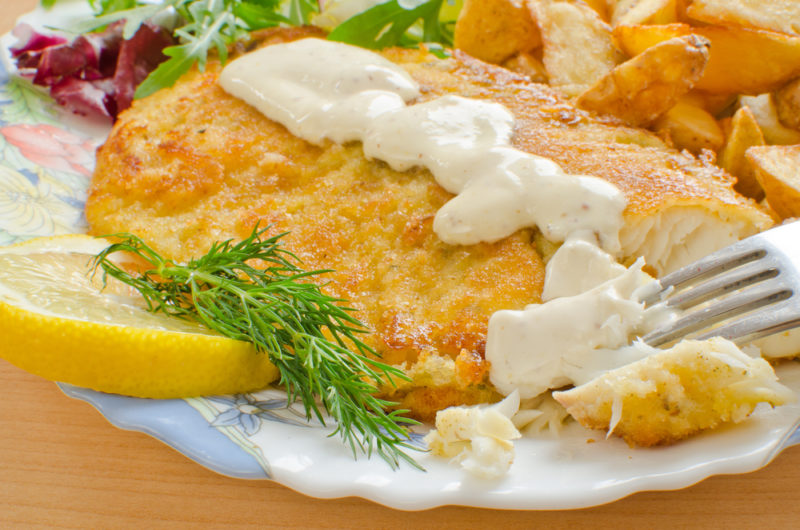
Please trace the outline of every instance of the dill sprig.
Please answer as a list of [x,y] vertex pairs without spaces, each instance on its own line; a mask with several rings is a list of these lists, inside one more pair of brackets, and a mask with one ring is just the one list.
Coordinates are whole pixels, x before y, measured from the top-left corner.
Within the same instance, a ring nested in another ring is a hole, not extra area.
[[[408,443],[408,434],[404,426],[418,423],[403,416],[406,410],[388,410],[394,403],[375,397],[376,385],[408,377],[401,371],[374,359],[375,352],[357,337],[367,329],[352,314],[354,310],[341,305],[343,300],[327,296],[311,278],[330,271],[303,271],[296,264],[299,260],[279,244],[284,234],[265,237],[266,229],[255,228],[249,237],[237,243],[231,240],[214,243],[206,254],[183,265],[164,258],[135,235],[124,233],[112,235],[119,240],[94,257],[93,268],[102,268],[104,281],[108,275],[135,288],[144,298],[151,311],[196,321],[227,337],[252,343],[257,351],[266,353],[279,370],[281,383],[286,389],[290,402],[301,400],[308,419],[315,417],[324,424],[326,419],[319,405],[337,422],[331,436],[338,434],[351,448],[355,457],[359,451],[368,455],[376,452],[394,468],[403,460],[416,467],[421,467],[402,449],[417,449]],[[128,252],[144,260],[150,269],[130,274],[108,258],[117,252]]]

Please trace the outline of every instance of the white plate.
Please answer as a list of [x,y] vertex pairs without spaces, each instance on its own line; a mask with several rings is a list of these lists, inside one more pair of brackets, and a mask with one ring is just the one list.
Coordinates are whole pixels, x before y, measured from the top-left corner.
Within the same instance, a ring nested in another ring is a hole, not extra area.
[[[796,428],[800,417],[800,404],[760,409],[746,422],[702,435],[669,448],[632,449],[620,441],[572,424],[559,438],[524,439],[516,444],[516,460],[508,476],[492,481],[473,478],[454,465],[420,452],[417,456],[427,473],[406,466],[394,472],[379,458],[356,460],[337,439],[328,438],[326,428],[304,424],[297,411],[286,405],[284,392],[273,389],[248,395],[182,400],[145,400],[105,394],[61,384],[66,394],[90,402],[116,426],[149,433],[206,467],[233,477],[272,479],[308,495],[327,498],[356,495],[399,509],[416,510],[451,504],[481,507],[524,509],[561,509],[586,507],[609,502],[639,491],[683,488],[712,475],[753,471],[770,462],[781,450],[800,441]],[[0,245],[39,236],[85,230],[82,212],[94,150],[107,132],[107,126],[60,112],[37,89],[13,79],[7,49],[14,39],[2,37],[3,63],[0,67]],[[83,2],[61,4],[50,13],[38,11],[23,18],[31,24],[58,26],[71,17],[85,16]],[[788,363],[777,370],[783,383],[800,392],[800,364]]]

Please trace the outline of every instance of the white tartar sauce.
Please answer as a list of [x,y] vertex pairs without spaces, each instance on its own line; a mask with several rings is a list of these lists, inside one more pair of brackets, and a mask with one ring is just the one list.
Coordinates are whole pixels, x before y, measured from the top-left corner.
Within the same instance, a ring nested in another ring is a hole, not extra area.
[[486,351],[486,359],[491,363],[490,380],[503,395],[519,390],[522,399],[534,397],[548,390],[571,384],[580,385],[608,371],[636,361],[657,351],[641,343],[629,345],[634,334],[640,334],[673,317],[672,312],[659,306],[646,309],[639,300],[654,286],[655,280],[641,269],[645,261],[641,259],[617,276],[579,294],[557,298],[541,304],[532,304],[521,310],[502,310],[493,314],[489,322]]
[[432,228],[441,240],[450,244],[471,244],[498,241],[521,228],[537,226],[551,241],[563,241],[575,231],[594,232],[602,248],[612,253],[620,252],[619,236],[626,199],[616,187],[597,177],[566,174],[554,161],[515,149],[511,144],[514,126],[514,116],[500,104],[450,95],[411,105],[421,95],[417,84],[405,70],[372,51],[315,37],[261,48],[227,64],[218,81],[224,90],[254,106],[269,118],[284,125],[290,132],[312,143],[361,141],[366,157],[382,160],[398,171],[421,165],[429,169],[440,186],[457,195],[438,211]]

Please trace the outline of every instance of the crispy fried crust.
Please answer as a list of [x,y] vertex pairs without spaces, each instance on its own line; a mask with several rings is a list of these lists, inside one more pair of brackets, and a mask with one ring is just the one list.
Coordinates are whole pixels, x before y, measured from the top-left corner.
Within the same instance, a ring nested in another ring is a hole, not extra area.
[[[311,146],[216,86],[219,65],[212,61],[204,73],[190,72],[174,86],[137,102],[122,115],[99,152],[86,210],[92,233],[134,232],[174,259],[182,260],[202,254],[212,241],[247,236],[256,223],[272,225],[272,232],[289,232],[284,245],[302,259],[305,269],[335,269],[326,275],[328,292],[346,299],[373,332],[366,340],[390,363],[413,365],[423,353],[471,360],[452,370],[450,382],[406,388],[408,404],[423,418],[448,405],[488,400],[494,394],[483,384],[488,368],[483,356],[488,318],[495,310],[520,308],[539,300],[545,269],[531,242],[533,233],[525,229],[498,243],[465,247],[442,244],[431,230],[433,215],[451,196],[436,184],[427,170],[393,171],[381,162],[365,160],[359,144]],[[530,84],[519,76],[461,54],[444,61],[418,50],[389,50],[385,55],[407,68],[420,84],[425,99],[449,92],[495,100],[509,107],[518,117],[516,146],[555,159],[570,171],[597,175],[617,184],[631,199],[628,217],[646,216],[667,204],[691,202],[729,208],[757,218],[763,214],[733,194],[726,174],[664,147],[653,135],[574,109],[546,86]],[[306,35],[301,29],[265,33],[267,41],[290,39]]]

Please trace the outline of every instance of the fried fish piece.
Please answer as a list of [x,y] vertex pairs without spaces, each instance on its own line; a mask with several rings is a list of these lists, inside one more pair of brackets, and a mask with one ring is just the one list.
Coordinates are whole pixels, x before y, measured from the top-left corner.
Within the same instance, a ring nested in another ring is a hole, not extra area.
[[[331,269],[325,289],[359,310],[357,315],[373,331],[366,339],[387,362],[406,366],[415,379],[394,394],[423,419],[431,419],[437,410],[456,404],[472,404],[498,398],[486,379],[489,367],[483,358],[488,317],[498,309],[517,309],[540,300],[545,267],[533,244],[534,230],[522,230],[497,243],[457,247],[441,243],[431,229],[435,212],[451,197],[424,168],[399,173],[378,160],[366,160],[358,143],[317,147],[299,139],[216,85],[220,64],[210,60],[205,72],[192,71],[170,88],[136,102],[119,119],[99,152],[85,212],[93,234],[127,231],[138,234],[164,254],[180,261],[202,254],[213,241],[247,236],[255,224],[270,225],[272,232],[288,232],[284,246],[301,258],[305,269]],[[656,136],[574,108],[546,86],[528,83],[523,77],[456,52],[454,58],[441,60],[422,50],[385,51],[385,56],[406,68],[420,84],[424,100],[448,93],[495,100],[507,106],[518,117],[515,147],[558,160],[568,171],[599,176],[617,184],[630,200],[622,240],[627,255],[646,253],[659,268],[764,228],[771,220],[756,206],[732,193],[730,177],[711,165],[665,147]],[[302,29],[268,31],[261,37],[266,45],[309,35]]]
[[662,350],[634,363],[615,369],[573,389],[553,393],[553,397],[583,425],[589,428],[606,430],[625,439],[630,445],[647,446],[673,443],[701,431],[713,428],[725,422],[739,423],[752,413],[758,403],[767,403],[773,407],[795,400],[791,390],[778,382],[772,367],[766,360],[750,357],[731,342],[718,336],[706,341],[684,340],[668,350]]

